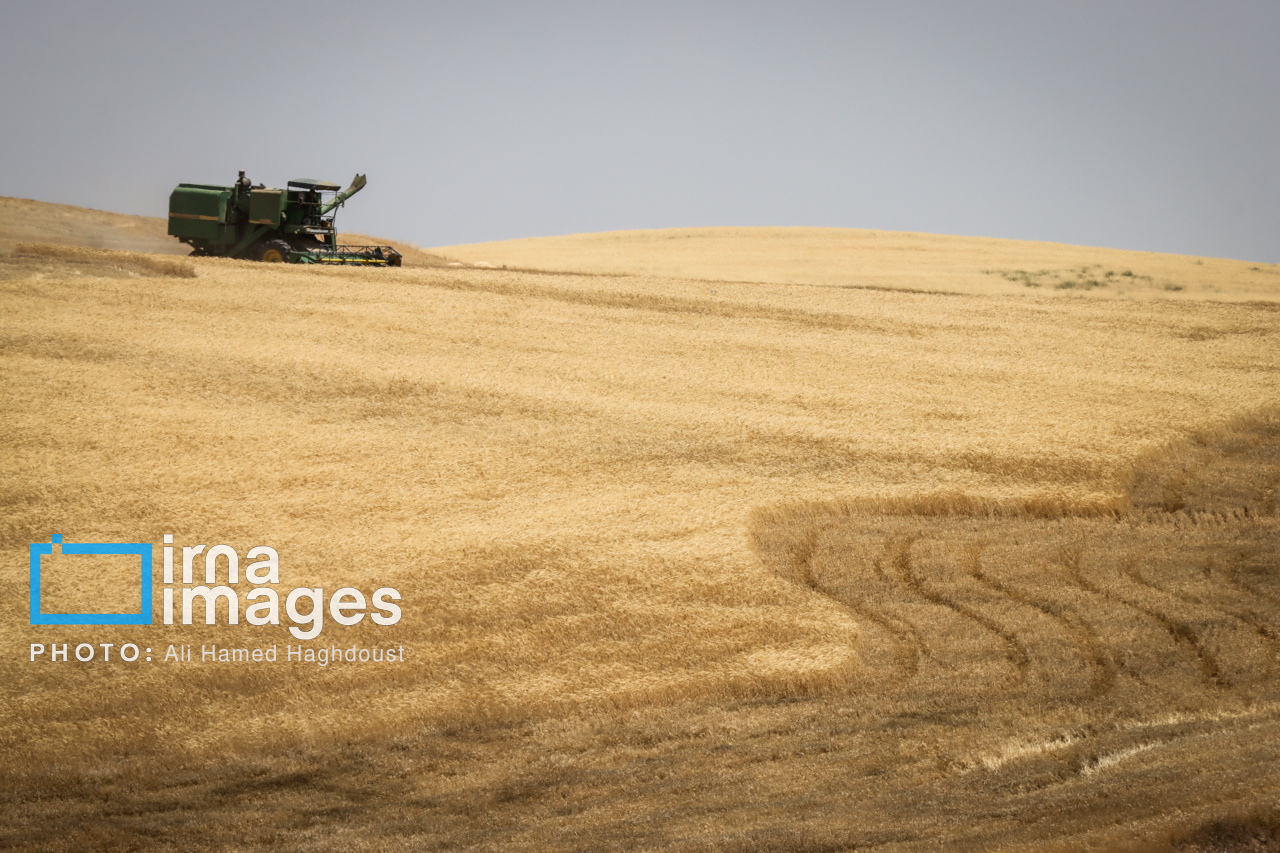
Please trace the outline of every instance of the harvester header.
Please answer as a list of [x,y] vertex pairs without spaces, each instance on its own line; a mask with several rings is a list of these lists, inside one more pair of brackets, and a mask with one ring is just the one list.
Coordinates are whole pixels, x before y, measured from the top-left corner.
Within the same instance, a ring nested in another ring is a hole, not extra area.
[[284,189],[253,185],[242,170],[232,186],[179,184],[170,195],[168,233],[192,247],[194,255],[243,258],[272,262],[401,266],[402,256],[391,246],[338,246],[333,212],[368,184],[365,175],[357,174],[345,191],[340,184],[309,179],[290,180]]

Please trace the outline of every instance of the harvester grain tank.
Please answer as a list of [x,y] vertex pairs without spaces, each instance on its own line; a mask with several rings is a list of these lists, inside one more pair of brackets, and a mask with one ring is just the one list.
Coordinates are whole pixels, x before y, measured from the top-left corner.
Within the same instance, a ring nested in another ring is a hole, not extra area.
[[365,176],[358,174],[344,191],[339,184],[307,179],[290,180],[284,189],[253,185],[242,170],[233,186],[179,184],[170,195],[168,233],[192,247],[194,255],[243,258],[272,262],[401,266],[401,254],[389,246],[368,246],[338,245],[334,219],[335,211],[367,184]]

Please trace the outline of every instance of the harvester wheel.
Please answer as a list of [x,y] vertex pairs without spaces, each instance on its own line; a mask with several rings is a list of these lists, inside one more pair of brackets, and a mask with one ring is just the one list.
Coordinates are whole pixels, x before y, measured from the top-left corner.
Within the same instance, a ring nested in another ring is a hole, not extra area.
[[288,261],[290,251],[291,251],[289,244],[282,240],[269,240],[260,244],[258,256],[259,261],[271,263],[283,263]]

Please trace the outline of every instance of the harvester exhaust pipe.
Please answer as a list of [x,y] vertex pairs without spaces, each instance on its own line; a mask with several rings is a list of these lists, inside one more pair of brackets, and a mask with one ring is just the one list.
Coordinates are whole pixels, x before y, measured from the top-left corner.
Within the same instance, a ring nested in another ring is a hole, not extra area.
[[326,215],[337,207],[341,205],[349,198],[364,188],[367,182],[365,175],[358,174],[354,177],[350,186],[345,190],[339,193],[321,209],[320,214],[322,216]]

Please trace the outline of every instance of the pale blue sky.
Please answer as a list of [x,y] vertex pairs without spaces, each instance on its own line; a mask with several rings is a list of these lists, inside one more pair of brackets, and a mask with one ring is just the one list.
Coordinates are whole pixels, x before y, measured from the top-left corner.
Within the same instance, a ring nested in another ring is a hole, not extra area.
[[710,225],[816,225],[970,234],[1280,262],[1280,2],[1265,2],[521,3],[23,3],[0,0],[1,194],[162,216],[170,189],[179,181],[230,183],[239,168],[268,185],[307,175],[341,181],[366,171],[370,186],[341,213],[338,227],[431,245],[603,230]]

